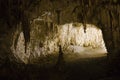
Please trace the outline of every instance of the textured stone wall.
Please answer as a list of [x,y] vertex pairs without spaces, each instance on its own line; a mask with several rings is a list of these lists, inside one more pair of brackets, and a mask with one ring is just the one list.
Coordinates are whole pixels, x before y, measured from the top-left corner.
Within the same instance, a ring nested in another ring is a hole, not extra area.
[[[59,18],[60,22],[60,24],[70,23],[73,22],[88,23],[93,24],[99,26],[100,29],[101,27],[103,34],[106,45],[107,48],[109,53],[113,51],[117,48],[118,48],[120,39],[119,37],[120,31],[120,27],[119,29],[120,23],[120,13],[119,11],[120,7],[119,2],[118,0],[114,1],[115,0],[107,1],[109,0],[104,0],[98,1],[100,0],[91,1],[93,0],[88,0],[84,1],[80,0],[72,1],[74,0],[58,1],[53,1],[55,0],[51,1],[47,0],[44,2],[45,1],[41,1],[41,5],[39,6],[36,8],[38,8],[37,10],[42,12],[47,11],[49,11],[54,14],[53,15],[54,17],[52,19],[54,23],[58,23],[57,21],[58,18],[56,10],[59,10],[60,14]],[[47,5],[42,5],[43,4],[46,2],[49,2],[47,3],[45,4]],[[49,8],[46,7],[49,6]],[[61,4],[58,3],[63,3]]]
[[[45,18],[48,22],[46,25],[50,25],[50,23],[57,24],[57,23],[62,24],[74,22],[86,23],[93,24],[97,26],[101,29],[102,29],[103,36],[108,52],[111,53],[119,50],[120,42],[120,10],[120,5],[119,0],[77,0],[41,0],[31,1],[25,0],[21,2],[18,0],[16,0],[14,3],[14,0],[9,0],[3,1],[5,0],[0,0],[1,7],[0,8],[1,13],[0,16],[0,26],[3,28],[0,28],[0,44],[1,42],[0,49],[1,61],[2,61],[7,58],[9,57],[9,53],[11,53],[11,50],[10,50],[13,43],[13,41],[15,41],[14,43],[16,44],[17,40],[18,42],[17,38],[14,40],[14,34],[15,35],[17,30],[19,30],[20,29],[15,26],[17,26],[24,30],[24,36],[29,33],[29,28],[28,26],[29,22],[42,15],[46,12],[49,12],[53,15],[46,15]],[[22,27],[18,24],[22,23],[27,24]],[[51,30],[48,28],[44,28],[47,30],[44,32],[48,32],[47,29]],[[49,16],[51,20],[48,20]]]
[[[65,54],[75,54],[73,53],[79,54],[83,54],[85,53],[81,53],[81,49],[85,47],[88,48],[86,47],[93,49],[99,49],[103,51],[103,53],[107,53],[103,38],[102,31],[94,25],[90,24],[86,24],[86,34],[84,31],[84,27],[82,23],[70,23],[62,25],[55,25],[55,24],[52,26],[47,25],[45,21],[39,18],[37,18],[31,23],[31,27],[30,36],[31,36],[30,41],[26,49],[27,49],[25,53],[25,41],[23,31],[22,33],[20,29],[19,28],[16,32],[14,36],[13,45],[12,44],[11,49],[15,57],[22,62],[26,63],[32,63],[33,60],[37,60],[37,58],[42,58],[44,56],[48,56],[50,54],[54,55],[58,55],[59,51],[59,46],[60,44],[62,49],[64,53]],[[17,37],[18,39],[16,43],[16,41]],[[46,31],[47,29],[47,33]],[[100,51],[99,53],[101,53]]]

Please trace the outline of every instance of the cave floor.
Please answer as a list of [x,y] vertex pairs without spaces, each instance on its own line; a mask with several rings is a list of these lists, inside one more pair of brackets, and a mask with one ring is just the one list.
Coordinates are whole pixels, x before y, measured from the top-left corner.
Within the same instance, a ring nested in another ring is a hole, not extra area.
[[2,66],[0,66],[0,80],[120,80],[120,77],[116,75],[118,74],[116,73],[111,71],[109,64],[107,55],[103,54],[99,55],[100,56],[86,57],[80,57],[80,54],[71,54],[73,55],[66,54],[59,62],[58,64],[55,59],[58,59],[56,58],[49,58],[52,59],[55,64],[50,65],[46,63],[46,64],[41,66],[41,64],[40,63],[32,64],[21,64],[13,63],[5,64]]

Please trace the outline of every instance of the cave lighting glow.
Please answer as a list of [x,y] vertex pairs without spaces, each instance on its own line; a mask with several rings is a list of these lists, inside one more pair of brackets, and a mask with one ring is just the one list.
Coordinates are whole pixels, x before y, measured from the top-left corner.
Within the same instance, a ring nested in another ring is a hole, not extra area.
[[15,56],[19,58],[19,59],[25,63],[28,63],[29,59],[32,58],[36,58],[41,56],[42,55],[46,56],[48,54],[58,54],[59,50],[58,44],[59,45],[61,45],[63,50],[64,54],[78,54],[86,56],[93,55],[93,54],[98,55],[102,55],[106,53],[108,53],[107,52],[103,38],[102,32],[101,29],[100,29],[94,25],[90,24],[86,24],[86,34],[84,31],[84,27],[82,23],[72,23],[61,25],[57,25],[55,28],[57,29],[57,33],[52,34],[53,38],[50,38],[51,35],[45,37],[45,40],[42,42],[44,46],[40,47],[39,44],[41,40],[42,39],[37,37],[45,33],[46,31],[39,29],[43,29],[42,25],[38,24],[40,25],[34,23],[33,29],[31,29],[31,40],[29,45],[27,49],[27,53],[25,53],[24,39],[23,32],[21,32],[19,37],[16,49],[12,46],[12,48],[11,48]]

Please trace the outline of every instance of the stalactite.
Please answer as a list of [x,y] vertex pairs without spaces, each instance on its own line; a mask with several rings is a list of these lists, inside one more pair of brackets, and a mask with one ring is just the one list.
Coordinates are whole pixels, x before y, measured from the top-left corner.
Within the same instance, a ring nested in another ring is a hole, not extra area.
[[27,45],[30,41],[30,24],[28,18],[25,13],[22,13],[22,17],[21,15],[22,19],[21,18],[22,22],[22,29],[24,34],[25,42],[25,52],[26,54],[27,46]]
[[57,16],[57,23],[60,24],[60,16],[61,10],[56,10]]
[[110,26],[111,30],[110,28],[111,32],[111,39],[112,45],[111,45],[114,49],[114,43],[113,38],[114,40],[113,33],[113,15],[111,10],[109,10],[110,22]]
[[[119,14],[118,20],[119,18],[118,22],[118,26],[120,26],[120,11],[119,12],[120,6],[119,4],[118,6],[118,16]],[[119,28],[119,37],[118,40],[119,38],[118,42],[120,42],[120,27]],[[119,46],[120,44],[120,43],[118,44]]]

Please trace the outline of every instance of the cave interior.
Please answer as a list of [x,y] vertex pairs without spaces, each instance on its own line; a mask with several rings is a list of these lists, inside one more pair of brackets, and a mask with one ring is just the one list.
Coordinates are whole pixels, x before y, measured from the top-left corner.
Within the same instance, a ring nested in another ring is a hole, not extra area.
[[0,0],[0,58],[0,80],[120,80],[119,73],[120,75],[120,62],[119,64],[120,56],[120,1],[118,0]]

